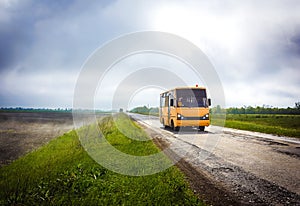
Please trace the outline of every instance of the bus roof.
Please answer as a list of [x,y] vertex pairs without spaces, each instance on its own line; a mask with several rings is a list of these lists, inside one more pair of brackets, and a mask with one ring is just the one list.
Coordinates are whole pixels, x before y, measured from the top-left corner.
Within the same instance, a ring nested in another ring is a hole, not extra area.
[[181,89],[207,89],[205,87],[193,86],[188,86],[184,87],[177,87],[169,90],[162,93],[161,94],[174,90]]
[[195,86],[191,86],[189,87],[177,87],[173,89],[207,89],[204,87]]

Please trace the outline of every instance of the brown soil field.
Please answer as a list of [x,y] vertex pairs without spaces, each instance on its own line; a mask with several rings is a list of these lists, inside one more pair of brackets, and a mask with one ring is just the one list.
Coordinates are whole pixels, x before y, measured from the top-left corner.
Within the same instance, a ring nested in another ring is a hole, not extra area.
[[74,128],[73,123],[72,113],[52,112],[0,112],[0,167],[8,164],[20,157],[41,146],[45,144],[54,138],[59,136]]

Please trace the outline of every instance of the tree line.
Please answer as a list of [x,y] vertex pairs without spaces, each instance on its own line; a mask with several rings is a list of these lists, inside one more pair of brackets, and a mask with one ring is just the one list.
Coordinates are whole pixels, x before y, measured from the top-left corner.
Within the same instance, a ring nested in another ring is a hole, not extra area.
[[218,105],[218,106],[211,108],[210,111],[213,114],[257,114],[300,114],[300,107],[296,107],[296,106],[293,108],[289,107],[285,108],[281,108],[269,106],[264,106],[266,105],[253,107],[252,106],[234,107],[226,108],[228,109],[222,108]]
[[72,109],[68,108],[54,108],[56,109],[48,108],[32,108],[16,107],[2,107],[1,106],[0,111],[5,112],[72,112]]
[[[291,108],[291,107],[284,108],[280,108],[266,105],[253,107],[253,106],[234,107],[226,108],[222,108],[219,104],[215,107],[210,108],[210,113],[215,114],[300,114],[300,102],[295,102],[295,107]],[[146,106],[140,106],[130,110],[130,112],[143,114],[158,115],[159,111],[159,107],[153,107],[149,108]]]

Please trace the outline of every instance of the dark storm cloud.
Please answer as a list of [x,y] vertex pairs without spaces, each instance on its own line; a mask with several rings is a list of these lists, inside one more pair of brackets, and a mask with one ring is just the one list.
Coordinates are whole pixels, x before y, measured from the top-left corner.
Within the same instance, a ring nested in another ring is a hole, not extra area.
[[53,107],[66,105],[70,107],[72,104],[72,95],[77,76],[83,63],[86,59],[96,48],[117,35],[130,31],[135,24],[130,12],[121,12],[126,7],[131,7],[125,2],[121,3],[120,8],[114,8],[115,1],[84,1],[80,0],[70,1],[54,1],[50,0],[44,1],[14,0],[0,2],[0,105],[6,106],[15,105],[20,105],[27,106],[34,105],[39,107],[48,106]]
[[289,47],[292,54],[293,55],[299,58],[300,58],[300,24],[299,27],[299,31],[294,35],[290,38],[290,43]]
[[35,34],[35,23],[40,20],[51,16],[63,11],[72,1],[24,1],[16,4],[13,2],[1,6],[0,10],[6,15],[6,19],[2,20],[0,25],[0,69],[3,70],[15,65],[23,61],[25,57],[29,54],[36,37]]
[[[55,1],[50,0],[40,1],[28,1],[24,1],[7,3],[0,4],[0,11],[5,18],[2,21],[0,17],[0,70],[4,70],[9,69],[21,63],[36,50],[38,50],[37,53],[44,53],[44,56],[55,56],[53,53],[63,49],[67,49],[65,57],[73,55],[69,54],[75,51],[71,45],[76,44],[78,36],[67,38],[67,33],[61,28],[70,26],[70,24],[76,24],[76,20],[81,20],[77,17],[84,14],[86,9],[88,10],[92,8],[96,5],[99,8],[104,8],[111,1],[73,1],[69,0]],[[38,43],[42,43],[44,45],[35,45]],[[80,33],[84,33],[84,29]],[[44,42],[36,42],[39,40]],[[64,61],[71,61],[67,59]],[[79,21],[78,23],[84,23]],[[75,21],[72,22],[73,18]]]
[[24,56],[26,48],[29,49],[33,39],[32,17],[23,14],[21,11],[20,15],[17,10],[7,12],[10,14],[10,19],[6,22],[2,22],[0,25],[0,69],[4,69],[14,63],[19,59],[19,60]]

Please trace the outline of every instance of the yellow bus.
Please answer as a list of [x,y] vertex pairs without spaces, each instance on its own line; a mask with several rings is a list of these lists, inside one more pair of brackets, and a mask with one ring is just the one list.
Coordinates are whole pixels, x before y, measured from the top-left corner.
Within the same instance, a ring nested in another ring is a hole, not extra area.
[[206,88],[196,86],[194,87],[178,87],[160,94],[160,106],[159,113],[160,121],[164,127],[170,127],[177,132],[181,127],[198,127],[200,131],[205,131],[205,126],[209,126],[210,124],[209,106],[211,105],[211,99],[207,98]]

